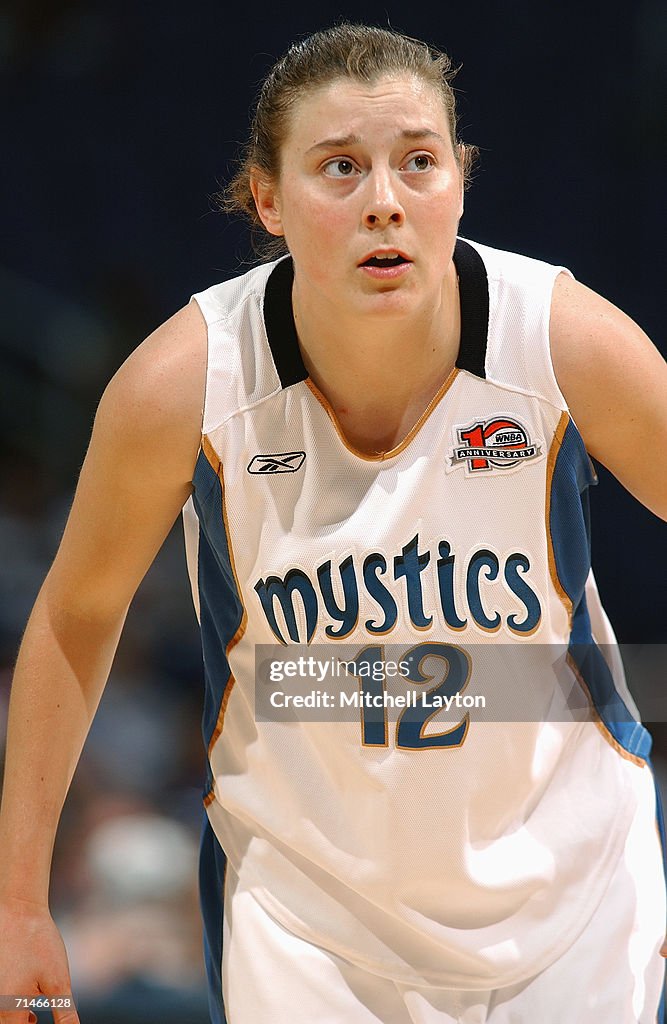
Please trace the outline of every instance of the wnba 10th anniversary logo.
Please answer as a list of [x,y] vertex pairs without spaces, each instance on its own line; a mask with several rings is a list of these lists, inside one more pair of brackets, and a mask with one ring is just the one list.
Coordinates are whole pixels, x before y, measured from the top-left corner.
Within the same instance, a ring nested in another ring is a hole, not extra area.
[[496,469],[507,470],[542,454],[538,444],[532,443],[524,426],[515,420],[507,418],[496,418],[485,422],[477,422],[468,427],[458,428],[457,433],[461,446],[453,449],[451,461],[453,467],[464,465],[469,473]]

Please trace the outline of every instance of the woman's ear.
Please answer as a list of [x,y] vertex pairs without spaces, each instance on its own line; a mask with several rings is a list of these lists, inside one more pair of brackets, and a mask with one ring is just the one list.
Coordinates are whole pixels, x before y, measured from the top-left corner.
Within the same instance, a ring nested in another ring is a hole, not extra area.
[[279,192],[277,186],[256,168],[252,168],[250,172],[250,186],[259,218],[266,229],[270,234],[283,237],[284,233],[280,212]]

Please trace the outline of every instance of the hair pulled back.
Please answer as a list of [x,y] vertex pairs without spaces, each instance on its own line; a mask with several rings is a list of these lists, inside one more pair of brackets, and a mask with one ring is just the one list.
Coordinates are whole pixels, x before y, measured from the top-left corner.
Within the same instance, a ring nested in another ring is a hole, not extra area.
[[258,215],[250,187],[250,172],[253,167],[269,180],[278,182],[280,173],[280,151],[289,131],[289,119],[293,107],[307,92],[344,78],[372,84],[385,75],[409,74],[419,78],[440,94],[447,117],[452,144],[467,186],[477,149],[459,142],[457,137],[455,96],[450,83],[456,73],[447,55],[423,42],[392,30],[344,21],[294,43],[273,67],[262,84],[252,117],[248,141],[242,147],[236,172],[229,183],[215,198],[221,210],[228,213],[240,213],[250,221],[253,232],[253,246],[258,256],[265,260],[274,259],[288,251],[284,239],[268,234]]

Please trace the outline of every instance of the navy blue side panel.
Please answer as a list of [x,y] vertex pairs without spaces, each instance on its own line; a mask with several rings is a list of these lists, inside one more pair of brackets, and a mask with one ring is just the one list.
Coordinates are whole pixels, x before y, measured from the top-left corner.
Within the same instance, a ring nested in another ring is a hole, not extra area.
[[661,797],[654,769],[651,760],[647,759],[653,775],[656,789],[656,816],[658,829],[661,842],[663,858],[663,864],[665,871],[665,875],[667,880],[667,850],[664,814]]
[[[202,452],[200,454],[193,479],[195,487],[193,499],[200,526],[198,566],[198,579],[200,598],[200,615],[205,681],[205,694],[202,726],[205,746],[207,750],[215,729],[220,709],[231,674],[226,652],[242,622],[243,606],[233,573],[223,515],[221,481]],[[205,791],[209,792],[211,781],[209,777]]]
[[568,651],[589,691],[597,712],[609,733],[626,751],[645,760],[650,753],[652,742],[651,734],[632,714],[615,688],[614,680],[603,654],[593,640],[585,597],[574,612],[572,636]]
[[[200,525],[199,538],[198,579],[205,686],[204,707],[202,725],[204,740],[207,751],[215,730],[224,696],[231,681],[231,672],[227,656],[229,646],[241,627],[244,611],[234,576],[223,515],[222,481],[204,455],[200,453],[193,478],[194,488],[193,501]],[[226,857],[205,814],[200,853],[200,898],[204,927],[204,947],[209,993],[209,1004],[212,1024],[226,1024],[222,992],[221,966],[222,956],[223,902]],[[208,758],[205,794],[209,793],[213,780]]]
[[[660,791],[654,769],[650,759],[646,758],[653,775],[656,793],[656,820],[661,843],[663,862],[663,868],[667,885],[667,839],[665,831],[665,821]],[[663,988],[657,1016],[657,1024],[665,1024],[665,987],[663,982]],[[667,924],[666,926],[666,935],[667,933]]]
[[569,653],[589,691],[598,714],[612,737],[628,752],[645,759],[651,750],[651,738],[648,732],[633,716],[616,690],[613,678],[602,653],[594,642],[585,596],[585,585],[590,569],[590,529],[587,488],[596,480],[582,439],[572,422],[568,422],[554,467],[550,505],[550,529],[558,577],[565,592],[572,602],[572,628],[569,647]]
[[204,949],[205,963],[208,981],[208,997],[212,1024],[227,1024],[223,1002],[221,969],[222,961],[224,881],[225,881],[226,858],[205,813],[200,850],[200,897],[201,909],[204,925]]
[[591,464],[580,434],[571,421],[567,425],[554,467],[550,504],[550,529],[558,576],[562,586],[576,608],[582,598],[591,563],[589,514],[587,489],[595,480]]

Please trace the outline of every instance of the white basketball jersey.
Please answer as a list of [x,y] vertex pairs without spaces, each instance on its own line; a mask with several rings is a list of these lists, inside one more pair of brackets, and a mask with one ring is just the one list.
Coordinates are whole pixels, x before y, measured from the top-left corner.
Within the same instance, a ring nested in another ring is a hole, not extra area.
[[[573,942],[599,903],[619,858],[644,778],[650,742],[615,666],[597,644],[614,643],[591,574],[586,493],[595,473],[553,375],[548,334],[552,285],[561,268],[459,239],[455,251],[461,298],[461,345],[457,365],[408,436],[394,450],[373,458],[347,444],[332,410],[304,369],[291,313],[292,258],[271,262],[195,296],[208,325],[209,353],[202,446],[185,515],[188,560],[202,631],[206,685],[204,729],[210,771],[206,802],[209,824],[231,864],[267,911],[287,929],[369,970],[398,980],[457,988],[488,989],[515,983],[542,970]],[[256,650],[270,644],[284,658],[315,654],[309,689],[334,701],[356,692],[353,715],[330,705],[313,715],[283,707],[298,679],[282,671],[275,719],[257,713]],[[572,697],[587,712],[571,716]],[[333,676],[344,657],[349,674]]]

